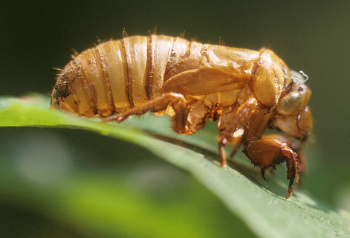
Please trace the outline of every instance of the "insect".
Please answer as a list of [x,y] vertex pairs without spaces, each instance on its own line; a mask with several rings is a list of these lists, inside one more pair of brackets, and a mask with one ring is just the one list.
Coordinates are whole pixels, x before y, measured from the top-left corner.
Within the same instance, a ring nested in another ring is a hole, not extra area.
[[[193,134],[204,126],[207,120],[218,120],[219,139],[218,143],[219,159],[221,166],[227,165],[226,145],[233,146],[232,157],[238,148],[241,144],[244,153],[254,165],[260,167],[262,176],[265,180],[265,171],[269,170],[282,162],[286,162],[289,185],[286,198],[291,197],[294,181],[298,182],[305,169],[305,159],[301,149],[302,143],[308,139],[311,134],[313,123],[312,115],[307,105],[312,92],[305,84],[305,76],[290,69],[272,50],[263,48],[258,51],[188,41],[182,38],[159,35],[125,37],[119,40],[110,40],[74,56],[59,74],[52,93],[51,106],[87,117],[100,116],[106,121],[123,121],[132,115],[139,115],[149,111],[159,115],[169,114],[173,119],[173,129],[180,134]],[[276,128],[285,133],[287,137],[280,134],[264,135],[265,128]],[[300,143],[293,142],[293,138],[299,139]]]

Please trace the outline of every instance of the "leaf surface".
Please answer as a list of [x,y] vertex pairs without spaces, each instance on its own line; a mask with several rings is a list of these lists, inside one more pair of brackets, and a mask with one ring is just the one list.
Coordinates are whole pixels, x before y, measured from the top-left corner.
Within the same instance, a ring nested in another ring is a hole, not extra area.
[[[50,108],[48,99],[36,96],[25,98],[0,98],[0,127],[40,127],[75,128],[97,132],[103,135],[120,139],[142,147],[168,162],[188,172],[218,197],[224,203],[231,213],[240,218],[256,235],[264,237],[348,237],[350,233],[349,213],[343,212],[336,212],[301,191],[295,189],[291,198],[287,199],[283,198],[287,192],[287,180],[284,181],[278,178],[271,178],[266,182],[257,176],[257,172],[252,166],[242,163],[239,159],[232,162],[230,167],[221,168],[217,161],[215,134],[209,130],[204,130],[192,136],[180,136],[171,131],[169,118],[146,115],[139,117],[131,118],[120,124],[114,123],[105,124],[100,122],[98,118],[87,119],[78,117]],[[284,168],[278,173],[284,173]]]

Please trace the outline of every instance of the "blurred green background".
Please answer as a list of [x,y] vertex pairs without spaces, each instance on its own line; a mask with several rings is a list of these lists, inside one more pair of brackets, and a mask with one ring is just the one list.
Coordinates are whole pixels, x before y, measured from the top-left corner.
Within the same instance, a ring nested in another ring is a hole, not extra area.
[[[273,49],[292,69],[305,71],[310,77],[308,84],[313,93],[310,104],[315,119],[314,132],[314,141],[307,150],[317,152],[309,159],[309,171],[305,178],[304,190],[331,205],[350,210],[350,182],[347,171],[350,167],[349,124],[350,108],[349,81],[350,73],[350,1],[261,1],[255,0],[225,1],[84,1],[0,1],[0,44],[1,48],[0,81],[0,95],[20,96],[33,92],[49,95],[55,81],[55,67],[62,68],[69,60],[73,48],[79,52],[94,46],[98,39],[104,40],[120,38],[124,27],[129,35],[148,34],[156,28],[158,33],[177,36],[186,31],[185,38],[217,44],[220,36],[228,46],[256,49],[267,47]],[[173,206],[173,210],[182,209],[185,215],[191,209],[195,212],[210,208],[211,213],[189,226],[204,226],[215,223],[215,231],[232,224],[240,225],[239,220],[228,213],[223,205],[209,192],[185,173],[157,159],[151,154],[132,145],[88,132],[51,129],[7,129],[0,129],[1,173],[10,174],[15,179],[22,179],[20,184],[10,181],[0,181],[0,193],[0,231],[9,234],[34,234],[41,229],[43,238],[47,233],[74,237],[97,236],[101,234],[97,229],[96,234],[83,232],[74,225],[60,220],[53,220],[49,214],[55,211],[47,211],[30,196],[25,193],[30,186],[47,188],[45,194],[36,195],[46,197],[48,203],[55,201],[55,188],[53,181],[75,175],[77,170],[84,174],[90,172],[110,175],[119,170],[123,180],[130,179],[131,187],[148,187],[137,180],[146,172],[150,175],[149,187],[145,193],[157,196],[156,200],[165,201],[162,206]],[[11,183],[24,186],[6,191]],[[164,182],[159,184],[153,182],[165,177]],[[176,203],[171,197],[181,197]],[[174,175],[164,177],[164,173]],[[121,232],[121,236],[131,236]],[[22,227],[19,231],[13,227]],[[229,235],[231,228],[226,230]]]

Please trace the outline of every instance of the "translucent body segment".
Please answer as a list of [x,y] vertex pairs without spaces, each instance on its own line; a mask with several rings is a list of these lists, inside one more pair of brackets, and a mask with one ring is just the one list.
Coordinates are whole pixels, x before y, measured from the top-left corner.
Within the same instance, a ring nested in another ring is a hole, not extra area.
[[113,100],[114,107],[117,113],[123,111],[129,107],[129,103],[127,98],[125,81],[125,77],[127,77],[126,73],[124,69],[122,58],[120,47],[120,41],[109,41],[101,45],[104,48],[105,58],[108,63],[106,69],[109,73],[109,77],[111,88],[111,92]]
[[99,69],[98,62],[96,58],[92,49],[88,49],[90,50],[84,51],[81,55],[81,64],[84,70],[86,78],[90,87],[91,91],[93,97],[92,97],[96,110],[98,114],[103,116],[107,115],[110,110],[108,99],[109,98],[105,96],[109,94],[108,92],[104,78],[104,76]]
[[[80,115],[91,116],[95,115],[95,107],[93,101],[93,96],[91,92],[89,84],[84,71],[81,65],[81,56],[78,56],[69,64],[65,67],[64,72],[68,78],[71,94],[73,94],[75,98],[78,105],[78,112]],[[73,108],[69,102],[70,108],[74,109]],[[70,99],[73,100],[73,98]]]
[[[175,68],[175,70],[178,68],[179,64],[182,64],[181,61],[185,56],[190,46],[191,42],[188,41],[182,38],[176,37],[178,38],[174,38],[174,43],[173,41],[172,49],[170,53],[170,56],[168,61],[166,70],[164,74],[164,81],[165,81],[170,78],[170,76],[169,72],[173,71]],[[185,64],[186,64],[186,62],[182,62]]]
[[152,35],[152,44],[153,60],[153,64],[154,74],[152,84],[152,94],[153,98],[155,98],[163,95],[164,74],[165,72],[172,45],[173,41],[173,37],[163,36],[160,37],[155,35]]
[[171,54],[171,64],[167,66],[169,66],[171,68],[178,62],[182,55],[183,56],[186,52],[186,51],[189,46],[191,42],[179,37],[176,37],[174,40],[174,41]]
[[108,62],[106,58],[106,53],[104,48],[105,44],[101,44],[94,49],[93,48],[93,52],[95,56],[96,63],[97,69],[98,69],[101,76],[100,80],[102,85],[103,85],[105,93],[104,98],[105,96],[105,103],[106,101],[105,109],[104,111],[100,110],[99,112],[101,116],[107,116],[112,115],[115,111],[113,102],[113,98],[111,90],[110,75],[108,68]]
[[131,91],[132,99],[134,106],[139,105],[147,101],[146,86],[146,75],[147,53],[147,37],[141,36],[132,37],[126,38],[125,37],[124,42],[127,62],[129,75],[128,74],[129,86],[130,84],[132,89]]

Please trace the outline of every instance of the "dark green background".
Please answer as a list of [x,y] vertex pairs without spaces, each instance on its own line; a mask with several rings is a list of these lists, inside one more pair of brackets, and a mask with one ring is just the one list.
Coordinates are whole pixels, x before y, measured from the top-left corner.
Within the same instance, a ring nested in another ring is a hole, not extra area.
[[[121,37],[123,27],[129,35],[148,34],[156,27],[158,34],[178,35],[185,31],[186,38],[204,42],[218,43],[220,35],[228,46],[256,49],[267,47],[273,49],[292,69],[305,71],[310,77],[308,84],[313,93],[310,104],[314,117],[314,143],[309,145],[309,151],[318,151],[309,160],[309,172],[305,180],[305,190],[331,204],[350,208],[349,201],[350,186],[348,172],[350,165],[349,133],[350,97],[348,92],[350,87],[350,1],[251,1],[247,0],[237,1],[87,1],[9,1],[0,3],[0,44],[1,48],[0,79],[0,95],[20,96],[32,92],[49,95],[55,81],[55,67],[62,68],[69,60],[73,48],[79,52],[94,46],[98,38],[102,40]],[[44,131],[1,129],[0,134],[2,143],[0,149],[18,142],[19,138],[30,138],[31,133],[55,133],[73,147],[78,153],[89,154],[85,163],[91,166],[112,163],[116,150],[125,155],[127,165],[135,163],[132,153],[125,144],[89,133],[74,131]],[[101,156],[106,159],[97,160]]]

